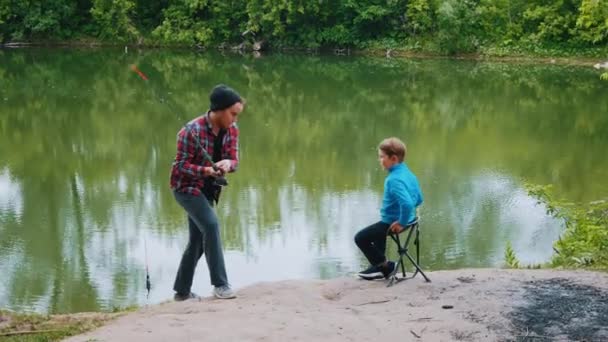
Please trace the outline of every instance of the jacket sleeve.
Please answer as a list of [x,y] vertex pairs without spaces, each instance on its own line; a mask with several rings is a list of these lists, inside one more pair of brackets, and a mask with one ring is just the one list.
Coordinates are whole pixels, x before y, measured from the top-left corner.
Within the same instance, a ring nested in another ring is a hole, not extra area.
[[177,150],[176,161],[179,172],[189,175],[194,178],[203,178],[203,166],[192,163],[196,150],[196,142],[191,130],[186,128],[182,128],[177,135]]
[[231,168],[229,172],[234,172],[238,168],[239,160],[239,141],[238,143],[239,135],[239,128],[235,125],[230,128],[226,143],[227,147],[225,151],[224,158],[231,160]]

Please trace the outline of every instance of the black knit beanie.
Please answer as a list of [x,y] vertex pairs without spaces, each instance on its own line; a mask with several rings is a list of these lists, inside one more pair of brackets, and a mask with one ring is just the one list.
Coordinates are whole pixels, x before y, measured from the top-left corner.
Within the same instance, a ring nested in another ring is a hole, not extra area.
[[210,94],[210,110],[213,111],[223,110],[230,107],[238,102],[242,102],[240,95],[233,89],[223,84],[219,84],[213,88]]

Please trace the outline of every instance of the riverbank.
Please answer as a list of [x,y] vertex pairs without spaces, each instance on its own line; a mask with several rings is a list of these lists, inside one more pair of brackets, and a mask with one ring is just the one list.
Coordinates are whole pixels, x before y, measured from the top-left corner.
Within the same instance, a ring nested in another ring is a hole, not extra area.
[[351,278],[327,280],[293,280],[258,284],[238,290],[239,297],[234,300],[218,300],[204,297],[201,301],[172,302],[146,307],[110,320],[97,321],[104,327],[68,339],[68,341],[162,341],[166,340],[245,341],[277,341],[296,340],[351,341],[394,338],[404,341],[523,341],[543,339],[600,341],[608,338],[608,274],[604,272],[549,270],[466,269],[461,270],[429,272],[432,283],[426,283],[419,277],[387,288],[383,280],[370,282]]
[[517,54],[499,53],[495,54],[473,53],[466,54],[446,55],[434,53],[404,50],[376,49],[371,49],[352,52],[356,55],[395,58],[424,58],[443,59],[470,60],[491,62],[508,63],[539,64],[548,64],[591,67],[603,63],[608,60],[608,52],[605,58],[573,55],[567,56],[551,55]]
[[402,48],[381,48],[375,47],[363,49],[356,49],[340,48],[312,49],[293,47],[276,48],[268,51],[261,51],[241,50],[237,46],[201,49],[193,47],[177,45],[139,44],[125,44],[107,43],[93,39],[84,39],[73,41],[39,42],[16,42],[4,44],[0,44],[0,48],[28,48],[33,47],[56,48],[83,48],[87,49],[108,48],[118,48],[123,49],[127,52],[143,49],[174,49],[200,51],[218,51],[237,54],[254,54],[257,58],[266,54],[283,53],[291,53],[313,55],[325,54],[327,55],[401,58],[456,59],[512,63],[549,64],[593,67],[595,65],[608,63],[608,48],[604,50],[588,50],[578,52],[555,49],[542,49],[535,52],[519,49],[488,48],[481,52],[449,55],[438,51]]

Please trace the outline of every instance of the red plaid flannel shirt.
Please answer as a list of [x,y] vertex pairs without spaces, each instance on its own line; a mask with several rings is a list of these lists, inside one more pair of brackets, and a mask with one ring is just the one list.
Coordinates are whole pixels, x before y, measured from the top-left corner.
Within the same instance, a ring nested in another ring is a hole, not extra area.
[[[200,196],[204,184],[203,167],[211,166],[210,162],[206,161],[199,149],[204,147],[209,155],[213,156],[215,135],[212,130],[208,112],[207,114],[199,117],[191,121],[180,130],[177,135],[177,153],[172,166],[170,182],[171,189],[180,192]],[[230,172],[235,171],[238,165],[238,139],[239,131],[237,125],[232,125],[227,131],[223,138],[221,154],[221,159],[228,159],[232,160]]]

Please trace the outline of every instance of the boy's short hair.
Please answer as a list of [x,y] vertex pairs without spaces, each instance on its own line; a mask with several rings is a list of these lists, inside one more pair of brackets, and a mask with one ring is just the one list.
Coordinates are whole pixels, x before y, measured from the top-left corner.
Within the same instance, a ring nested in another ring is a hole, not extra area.
[[395,137],[392,137],[385,139],[379,144],[378,149],[385,153],[388,156],[397,156],[399,161],[403,162],[407,152],[407,148],[404,142],[399,139]]

